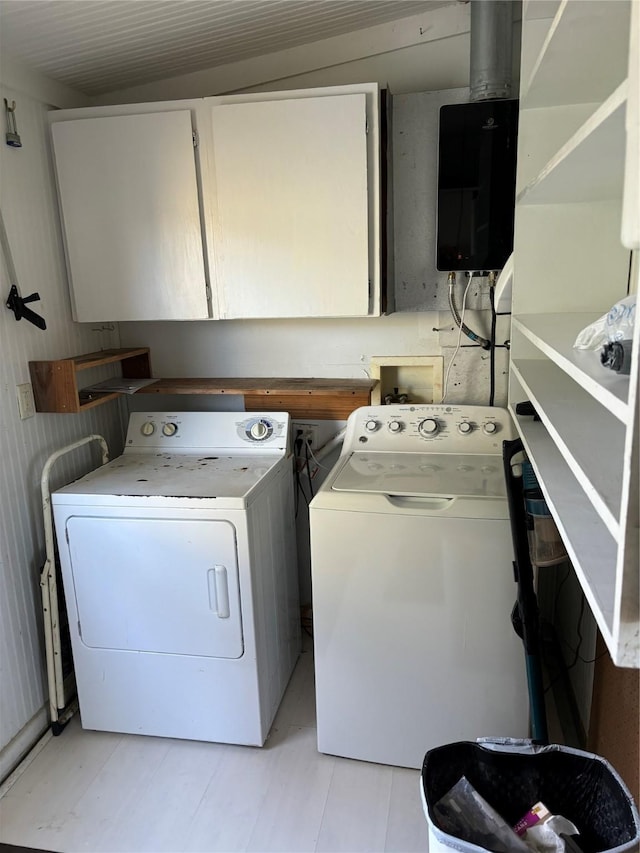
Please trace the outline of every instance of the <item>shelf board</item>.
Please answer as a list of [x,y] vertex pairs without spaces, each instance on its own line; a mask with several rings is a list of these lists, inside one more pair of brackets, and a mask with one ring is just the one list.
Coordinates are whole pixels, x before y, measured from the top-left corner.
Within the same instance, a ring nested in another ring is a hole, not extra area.
[[376,380],[364,379],[293,378],[162,378],[140,389],[137,394],[245,394],[269,396],[275,393],[287,393],[293,395],[340,395],[352,397],[371,390]]
[[521,204],[535,204],[574,203],[613,200],[622,198],[624,175],[625,151],[625,120],[628,84],[625,79],[610,96],[587,120],[542,169],[538,175],[518,194],[517,202]]
[[609,648],[613,649],[613,613],[614,609],[617,548],[616,543],[591,503],[584,494],[564,459],[542,423],[518,416],[510,406],[511,412],[529,458],[532,463],[544,495],[566,547],[588,603]]
[[550,27],[522,98],[522,108],[530,108],[589,102],[602,103],[612,90],[625,78],[627,71],[627,53],[619,47],[628,43],[630,20],[629,12],[630,4],[624,0],[563,0]]
[[84,399],[80,398],[79,405],[79,411],[85,411],[100,405],[106,402],[120,398],[122,396],[120,393],[112,392],[107,393],[96,393],[89,399]]
[[601,316],[603,312],[599,314],[578,312],[579,313],[567,313],[531,314],[514,316],[512,320],[514,326],[544,354],[556,364],[596,400],[624,423],[631,416],[628,404],[630,382],[628,376],[622,376],[602,366],[597,352],[573,349],[573,344],[579,332]]
[[145,355],[149,353],[149,348],[135,348],[131,349],[123,348],[118,349],[109,349],[73,357],[71,360],[76,371],[102,366],[123,361],[133,357]]
[[557,13],[560,4],[560,0],[523,0],[522,16],[523,20],[527,21],[543,19],[553,19]]
[[131,348],[108,349],[63,359],[43,361],[29,361],[29,367],[37,412],[74,414],[92,408],[120,396],[114,393],[94,393],[91,398],[78,387],[78,375],[81,371],[120,362],[122,373],[127,379],[148,378],[151,374],[149,347]]
[[534,405],[546,428],[582,489],[592,503],[614,538],[618,539],[622,487],[625,431],[623,425],[554,364],[546,360],[512,360],[511,368],[526,396]]
[[579,130],[601,105],[592,103],[565,105],[540,109],[521,110],[519,115],[518,138],[518,160],[516,197],[519,198],[524,189],[537,178],[543,168]]
[[202,395],[212,394],[243,395],[246,411],[287,411],[295,418],[345,420],[355,408],[370,404],[372,390],[377,383],[372,379],[258,378],[174,378],[159,380],[139,390],[136,394],[193,394]]

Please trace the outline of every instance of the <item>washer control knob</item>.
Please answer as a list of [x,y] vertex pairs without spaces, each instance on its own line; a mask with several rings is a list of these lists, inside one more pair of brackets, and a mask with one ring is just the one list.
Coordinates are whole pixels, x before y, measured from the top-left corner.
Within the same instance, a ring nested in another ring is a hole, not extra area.
[[473,425],[467,421],[463,421],[458,424],[458,432],[463,435],[467,435],[471,433],[473,429]]
[[424,436],[429,437],[435,436],[439,432],[440,426],[437,420],[433,418],[427,418],[419,423],[418,429],[419,433]]
[[400,421],[390,421],[388,425],[388,429],[391,433],[395,434],[399,434],[403,429],[404,424]]
[[143,423],[141,427],[141,431],[142,435],[148,437],[154,434],[156,428],[154,422],[148,422]]
[[178,430],[178,425],[172,422],[168,422],[163,425],[162,430],[163,434],[168,437],[174,436]]
[[483,425],[483,430],[486,435],[494,435],[498,430],[498,426],[496,422],[492,421],[488,421]]
[[365,422],[365,429],[369,432],[373,432],[377,431],[380,425],[379,422],[374,419],[370,419]]

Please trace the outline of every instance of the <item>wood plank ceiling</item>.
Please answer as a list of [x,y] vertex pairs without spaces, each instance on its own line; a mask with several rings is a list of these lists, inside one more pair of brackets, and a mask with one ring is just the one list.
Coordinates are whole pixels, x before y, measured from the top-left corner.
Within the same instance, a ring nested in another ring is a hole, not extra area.
[[313,42],[406,17],[452,3],[457,0],[0,0],[0,49],[53,79],[91,96],[117,89],[213,67]]

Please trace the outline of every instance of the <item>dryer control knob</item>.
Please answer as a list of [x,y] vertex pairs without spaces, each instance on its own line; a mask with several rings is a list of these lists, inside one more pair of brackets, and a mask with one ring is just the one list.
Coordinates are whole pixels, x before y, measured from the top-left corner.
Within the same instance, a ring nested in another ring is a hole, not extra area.
[[155,431],[155,426],[153,422],[144,422],[141,427],[141,434],[147,437],[153,435]]
[[263,441],[270,437],[273,431],[272,426],[266,421],[262,420],[258,420],[252,423],[248,432],[248,437],[256,441]]
[[379,422],[374,419],[370,419],[365,422],[365,429],[369,432],[373,432],[377,431],[380,425]]
[[403,429],[404,424],[400,421],[390,421],[388,425],[388,429],[391,433],[395,434],[399,434]]
[[163,424],[162,430],[163,434],[168,437],[174,436],[177,432],[178,428],[177,424],[170,422]]
[[498,431],[498,427],[497,422],[489,421],[484,424],[483,429],[484,433],[488,435],[493,435]]
[[437,420],[433,418],[427,418],[420,422],[418,426],[418,430],[421,435],[428,437],[434,436],[439,432],[440,426]]
[[462,421],[458,426],[458,432],[463,435],[467,435],[471,433],[473,429],[473,425],[467,421]]

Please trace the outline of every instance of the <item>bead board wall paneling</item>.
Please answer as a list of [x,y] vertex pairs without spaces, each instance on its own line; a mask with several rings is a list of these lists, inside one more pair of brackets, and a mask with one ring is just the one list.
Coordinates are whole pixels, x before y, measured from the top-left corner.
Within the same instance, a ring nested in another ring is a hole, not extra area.
[[[16,322],[13,314],[2,305],[0,318],[0,659],[0,751],[14,738],[46,702],[39,582],[39,574],[45,559],[39,477],[49,454],[89,433],[104,434],[113,456],[121,450],[123,439],[123,422],[120,402],[113,402],[80,415],[37,415],[24,421],[19,418],[16,385],[30,381],[28,361],[65,357],[119,344],[116,329],[72,323],[49,147],[46,118],[47,106],[14,90],[3,89],[0,96],[17,102],[16,116],[23,147],[18,149],[0,146],[0,203],[18,281],[10,282],[5,258],[0,258],[0,291],[4,304],[10,285],[16,282],[22,296],[38,291],[42,300],[31,306],[46,319],[47,329],[43,332],[24,320]],[[100,458],[94,449],[85,448],[60,461],[53,471],[52,488],[76,477],[95,466]],[[12,769],[4,766],[0,752],[0,778]]]

